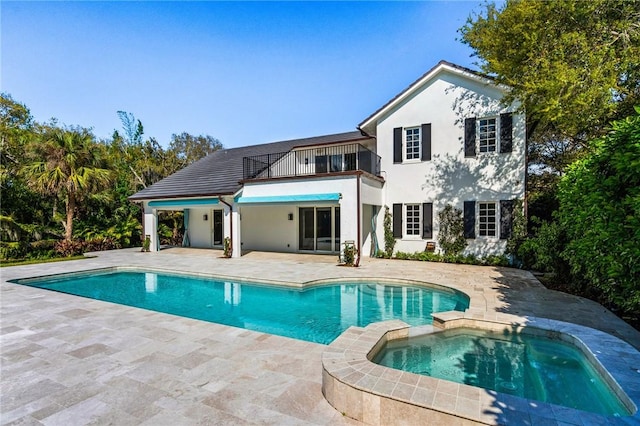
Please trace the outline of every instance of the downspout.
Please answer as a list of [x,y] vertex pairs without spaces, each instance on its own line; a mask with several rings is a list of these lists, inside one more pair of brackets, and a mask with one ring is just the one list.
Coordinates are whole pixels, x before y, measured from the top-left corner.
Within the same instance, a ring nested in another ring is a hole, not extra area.
[[354,267],[358,267],[360,262],[361,256],[361,248],[362,250],[361,243],[361,188],[360,190],[361,182],[361,173],[357,173],[357,178],[357,221],[357,259]]
[[222,197],[218,197],[219,201],[228,206],[229,207],[230,215],[230,237],[229,235],[231,250],[231,256],[233,253],[233,212],[232,205],[226,202]]

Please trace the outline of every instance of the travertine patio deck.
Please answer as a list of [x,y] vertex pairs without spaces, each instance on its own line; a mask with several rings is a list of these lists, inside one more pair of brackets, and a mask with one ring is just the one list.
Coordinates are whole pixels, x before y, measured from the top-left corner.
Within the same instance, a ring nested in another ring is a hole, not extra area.
[[137,266],[239,278],[300,284],[319,279],[355,277],[411,279],[451,286],[469,294],[476,314],[489,317],[499,312],[522,316],[546,317],[593,327],[615,335],[640,349],[640,334],[599,305],[587,300],[547,290],[529,273],[511,269],[439,264],[391,260],[365,259],[359,268],[337,267],[334,256],[294,255],[252,252],[239,259],[221,259],[217,251],[174,248],[155,253],[141,253],[135,249],[100,253],[98,257],[84,260],[0,269],[1,375],[0,423],[57,425],[112,424],[186,425],[191,424],[358,424],[334,410],[323,397],[321,391],[321,355],[326,346],[102,302],[8,283],[12,279],[114,266]]

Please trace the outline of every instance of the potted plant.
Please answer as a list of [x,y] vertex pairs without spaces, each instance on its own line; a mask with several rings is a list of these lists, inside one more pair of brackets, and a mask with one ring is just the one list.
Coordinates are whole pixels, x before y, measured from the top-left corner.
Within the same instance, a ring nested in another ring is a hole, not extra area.
[[225,237],[224,240],[223,253],[224,257],[229,258],[231,258],[232,254],[232,251],[231,240],[229,237]]
[[144,242],[143,240],[142,252],[150,252],[150,243],[151,245],[150,235],[146,235],[145,238]]

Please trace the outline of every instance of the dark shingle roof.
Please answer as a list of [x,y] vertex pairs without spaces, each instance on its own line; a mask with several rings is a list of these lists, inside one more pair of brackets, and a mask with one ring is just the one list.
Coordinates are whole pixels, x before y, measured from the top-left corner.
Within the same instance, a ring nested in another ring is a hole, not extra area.
[[273,153],[286,152],[296,147],[327,144],[369,139],[357,131],[343,133],[242,147],[218,150],[171,175],[129,197],[133,201],[137,201],[161,198],[178,198],[202,196],[228,195],[236,192],[241,186],[240,182],[243,178],[243,157]]

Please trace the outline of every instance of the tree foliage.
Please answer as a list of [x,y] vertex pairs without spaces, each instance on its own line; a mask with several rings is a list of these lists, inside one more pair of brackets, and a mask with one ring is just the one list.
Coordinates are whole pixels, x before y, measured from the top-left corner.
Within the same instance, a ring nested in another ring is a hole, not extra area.
[[[158,181],[194,161],[204,152],[221,148],[220,142],[210,136],[193,136],[183,132],[178,138],[188,142],[182,147],[164,148],[155,138],[144,138],[144,126],[132,113],[118,111],[123,126],[121,131],[115,131],[110,139],[98,141],[88,129],[59,126],[55,118],[47,123],[39,123],[33,120],[28,108],[5,93],[0,93],[0,182],[3,200],[0,204],[0,256],[37,258],[50,255],[55,251],[65,254],[88,250],[95,250],[136,245],[142,242],[142,218],[140,206],[129,201],[128,197],[141,189]],[[181,232],[182,216],[179,212],[167,212],[159,217],[159,228],[166,230],[168,241],[176,240]]]
[[[135,118],[134,114],[123,111],[118,111],[117,114],[121,121],[126,139],[129,144],[134,145],[142,143],[142,137],[144,133],[144,129],[142,124],[140,120]],[[116,130],[114,136],[120,136]]]
[[22,173],[29,187],[35,191],[45,196],[61,197],[64,201],[66,213],[63,224],[65,229],[65,240],[71,240],[73,236],[73,222],[76,212],[77,203],[102,190],[112,181],[112,175],[98,149],[93,142],[92,135],[84,129],[54,129],[51,135],[46,135],[43,140],[39,140],[31,147],[30,154],[33,160],[22,168]]
[[598,289],[610,305],[640,314],[640,204],[640,106],[636,115],[614,122],[611,132],[604,137],[593,141],[590,152],[585,158],[573,164],[560,184],[558,217],[560,226],[567,232],[568,243],[562,255],[568,262],[574,276],[584,278],[592,288]]
[[193,136],[183,131],[180,135],[173,134],[172,139],[169,146],[169,150],[172,151],[180,162],[181,167],[188,165],[222,148],[222,144],[219,140],[208,135]]
[[488,3],[460,29],[461,40],[474,49],[481,70],[511,89],[504,100],[507,104],[517,99],[527,116],[528,177],[527,194],[529,213],[542,219],[531,218],[529,229],[535,234],[514,249],[526,265],[554,272],[560,288],[605,302],[609,306],[640,316],[640,276],[637,261],[640,257],[639,145],[638,118],[633,106],[640,105],[640,2],[621,0],[557,0],[541,1],[507,0],[498,6],[493,2]]
[[501,8],[489,2],[482,12],[470,18],[460,30],[462,41],[474,49],[481,69],[499,82],[512,88],[505,101],[519,100],[527,114],[531,160],[560,171],[574,160],[586,141],[602,135],[610,121],[630,115],[634,105],[640,101],[640,2],[616,0],[571,1],[567,0],[533,1],[507,0]]

